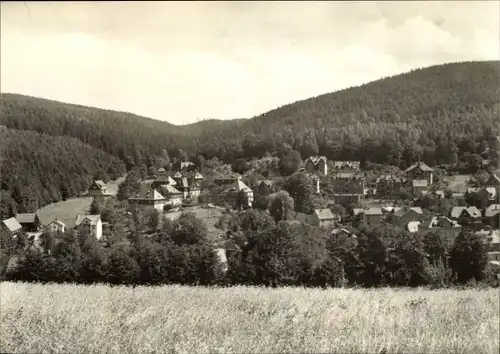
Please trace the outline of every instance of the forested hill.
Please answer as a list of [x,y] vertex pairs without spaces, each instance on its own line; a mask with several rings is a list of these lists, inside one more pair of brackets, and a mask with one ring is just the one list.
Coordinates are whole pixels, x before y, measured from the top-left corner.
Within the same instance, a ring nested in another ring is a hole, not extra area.
[[40,207],[70,197],[77,196],[86,191],[92,182],[93,178],[107,180],[116,178],[124,175],[125,167],[121,160],[100,150],[85,144],[75,138],[65,137],[55,137],[34,132],[22,131],[0,127],[1,172],[0,177],[1,184],[0,207],[0,213],[2,220],[12,216],[17,212],[34,212]]
[[299,151],[303,157],[320,153],[332,159],[355,159],[406,166],[419,156],[430,164],[453,163],[469,154],[482,153],[500,132],[500,61],[445,64],[417,70],[404,74],[286,105],[251,119],[230,121],[210,120],[184,126],[178,126],[129,114],[78,106],[12,94],[1,94],[1,123],[12,128],[37,131],[53,135],[68,135],[121,158],[129,164],[145,163],[147,155],[160,155],[164,148],[174,157],[180,148],[192,154],[202,153],[207,159],[216,156],[230,162],[241,157],[261,157],[265,152],[278,153],[290,147]]

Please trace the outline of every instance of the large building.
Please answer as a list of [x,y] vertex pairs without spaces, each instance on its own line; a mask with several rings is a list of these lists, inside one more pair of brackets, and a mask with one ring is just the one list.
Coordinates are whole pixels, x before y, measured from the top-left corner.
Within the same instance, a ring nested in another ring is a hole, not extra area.
[[334,173],[330,182],[333,190],[333,199],[336,204],[359,204],[361,201],[361,197],[364,196],[364,176],[359,172],[337,172]]

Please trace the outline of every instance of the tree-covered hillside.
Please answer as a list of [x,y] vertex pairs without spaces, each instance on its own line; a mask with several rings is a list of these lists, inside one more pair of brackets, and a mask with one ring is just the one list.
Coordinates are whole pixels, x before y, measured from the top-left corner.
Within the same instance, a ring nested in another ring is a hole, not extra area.
[[500,133],[500,61],[486,61],[446,64],[417,70],[404,74],[283,106],[252,119],[229,121],[211,120],[184,126],[178,126],[129,114],[78,106],[12,94],[1,94],[1,122],[11,128],[33,130],[53,135],[68,135],[135,164],[143,164],[148,155],[160,155],[165,148],[175,157],[179,148],[195,155],[202,153],[205,158],[218,157],[230,163],[237,158],[261,157],[266,151],[274,153],[291,148],[299,151],[303,158],[319,152],[331,159],[354,159],[405,166],[420,157],[429,164],[450,164],[470,158],[470,154],[481,154],[494,144],[494,137]]
[[13,216],[16,212],[32,212],[45,205],[67,198],[79,195],[87,190],[94,178],[106,180],[117,178],[125,173],[125,166],[121,160],[100,150],[85,144],[76,139],[68,137],[55,137],[34,132],[14,130],[0,127],[1,172],[0,176],[1,186],[0,214],[3,219]]

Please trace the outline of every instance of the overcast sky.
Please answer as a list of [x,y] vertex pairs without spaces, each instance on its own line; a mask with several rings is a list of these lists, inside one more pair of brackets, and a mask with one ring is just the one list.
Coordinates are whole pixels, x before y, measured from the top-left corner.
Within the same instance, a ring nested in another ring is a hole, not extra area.
[[204,118],[248,118],[294,101],[364,83],[383,77],[430,65],[455,61],[500,59],[500,1],[442,2],[421,2],[211,2],[140,2],[105,3],[89,2],[69,3],[31,2],[1,3],[1,92],[12,92],[110,109],[127,111],[177,124],[185,124]]

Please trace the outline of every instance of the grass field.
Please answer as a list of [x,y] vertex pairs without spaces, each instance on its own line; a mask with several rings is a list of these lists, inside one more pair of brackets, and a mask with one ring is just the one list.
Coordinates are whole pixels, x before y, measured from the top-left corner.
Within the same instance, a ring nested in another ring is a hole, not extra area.
[[1,283],[1,321],[0,348],[2,352],[30,353],[39,352],[80,353],[160,352],[197,353],[220,352],[255,353],[307,352],[314,353],[499,353],[499,289],[454,291],[450,290],[399,290],[391,289],[369,290],[334,289],[327,290],[294,288],[268,289],[239,287],[226,289],[172,286],[127,288],[123,287],[60,285],[38,285]]
[[[50,204],[38,210],[39,217],[43,225],[46,225],[56,218],[62,221],[70,228],[74,226],[77,215],[82,214],[88,214],[93,198],[91,197],[78,197],[55,203]],[[120,182],[121,184],[126,177],[122,177],[114,181],[108,182],[108,190],[112,195],[116,195]]]

